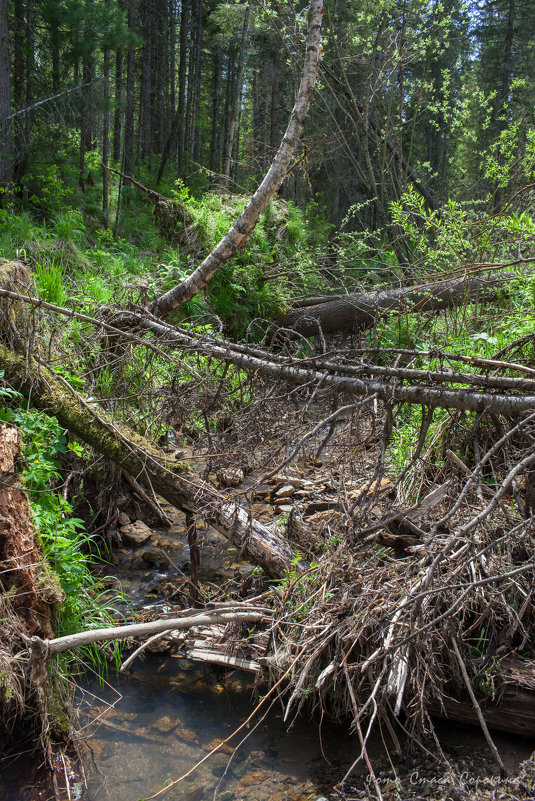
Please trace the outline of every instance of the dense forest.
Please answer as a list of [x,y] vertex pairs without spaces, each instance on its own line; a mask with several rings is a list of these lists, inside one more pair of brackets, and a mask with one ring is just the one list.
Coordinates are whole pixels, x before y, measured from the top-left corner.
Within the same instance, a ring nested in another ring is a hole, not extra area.
[[[0,759],[10,760],[24,742],[45,754],[25,796],[14,778],[0,781],[6,799],[130,799],[126,780],[109,794],[84,783],[84,740],[72,702],[90,670],[114,684],[142,653],[148,661],[176,655],[233,684],[235,668],[254,675],[259,694],[246,721],[236,720],[233,734],[201,744],[212,760],[232,754],[212,775],[192,746],[200,737],[162,714],[154,726],[104,723],[173,755],[168,733],[181,731],[192,769],[150,775],[139,765],[141,787],[179,799],[217,794],[228,772],[226,798],[378,798],[416,798],[403,766],[406,752],[429,755],[433,798],[470,798],[532,798],[533,757],[510,769],[493,740],[493,727],[515,736],[535,737],[535,610],[532,604],[535,536],[535,272],[535,6],[526,0],[341,0],[220,2],[209,0],[0,0],[0,618]],[[288,724],[305,714],[320,731],[324,717],[341,722],[356,737],[356,753],[327,780],[291,796],[244,756],[247,781],[231,764],[250,719],[263,717],[278,702]],[[437,734],[436,717],[480,725],[492,767],[465,776]],[[183,779],[196,770],[202,787],[182,796]],[[378,730],[388,755],[384,760],[373,743]],[[143,589],[130,593],[126,573]],[[474,780],[488,787],[473,795]]]

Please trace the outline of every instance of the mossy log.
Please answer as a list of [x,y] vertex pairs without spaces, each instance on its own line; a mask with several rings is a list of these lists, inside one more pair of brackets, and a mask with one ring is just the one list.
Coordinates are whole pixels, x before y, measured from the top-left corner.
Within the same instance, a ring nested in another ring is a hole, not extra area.
[[260,566],[272,577],[282,577],[291,565],[292,551],[289,545],[279,534],[254,519],[245,508],[227,498],[208,483],[202,480],[186,465],[171,458],[141,435],[110,417],[102,410],[98,411],[71,390],[60,379],[35,362],[15,354],[0,344],[0,366],[8,383],[24,395],[37,408],[57,418],[59,422],[75,436],[118,465],[139,481],[152,488],[175,507],[198,513],[233,544],[240,548],[244,556]]

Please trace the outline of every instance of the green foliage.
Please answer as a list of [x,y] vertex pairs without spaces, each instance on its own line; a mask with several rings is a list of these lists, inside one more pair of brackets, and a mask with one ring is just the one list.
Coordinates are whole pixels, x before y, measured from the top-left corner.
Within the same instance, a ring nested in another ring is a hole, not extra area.
[[82,213],[78,210],[68,208],[56,216],[54,223],[54,232],[57,237],[65,242],[70,242],[78,246],[81,246],[85,233],[85,227]]
[[44,261],[34,265],[34,275],[38,291],[41,298],[48,302],[61,306],[65,303],[65,290],[63,278],[63,270],[61,265],[54,256],[49,262]]
[[[70,450],[79,455],[83,450],[78,443],[69,441],[55,418],[26,407],[20,394],[5,386],[0,388],[0,421],[18,426],[22,430],[24,466],[21,475],[23,485],[27,490],[31,505],[34,523],[48,564],[53,571],[65,596],[60,608],[56,610],[57,617],[56,630],[58,635],[74,633],[80,630],[109,624],[112,610],[109,604],[109,596],[104,594],[99,583],[92,575],[90,569],[93,559],[91,552],[92,542],[81,519],[74,517],[72,506],[63,496],[58,485],[61,478],[60,456]],[[97,650],[95,646],[87,651],[96,665],[103,664]],[[54,582],[53,575],[48,575],[48,581]]]

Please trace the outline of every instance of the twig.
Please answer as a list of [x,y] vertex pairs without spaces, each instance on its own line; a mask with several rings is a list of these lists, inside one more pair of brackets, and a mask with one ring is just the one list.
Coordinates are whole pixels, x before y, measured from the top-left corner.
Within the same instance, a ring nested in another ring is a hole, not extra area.
[[470,697],[480,724],[482,730],[489,747],[500,770],[500,775],[502,779],[507,778],[508,774],[507,770],[491,737],[479,704],[474,693],[466,667],[461,655],[456,639],[453,637],[451,638],[452,646],[459,664],[465,685]]
[[167,527],[172,527],[172,521],[161,508],[158,503],[153,501],[134,478],[126,471],[122,469],[122,473],[125,479],[134,491],[138,495],[157,518],[161,524]]

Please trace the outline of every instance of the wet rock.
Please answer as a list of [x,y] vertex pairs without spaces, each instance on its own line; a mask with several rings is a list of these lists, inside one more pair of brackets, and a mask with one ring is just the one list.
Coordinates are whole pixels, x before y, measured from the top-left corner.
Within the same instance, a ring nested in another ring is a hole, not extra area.
[[167,563],[166,559],[160,548],[152,546],[147,546],[140,555],[143,562],[152,567],[159,567]]
[[293,495],[295,491],[295,487],[290,484],[286,484],[276,490],[274,496],[277,501],[283,500],[289,498]]
[[180,723],[179,719],[173,719],[168,715],[164,715],[152,724],[151,728],[163,734],[165,734],[171,731],[177,727]]
[[131,521],[130,518],[125,512],[121,511],[118,516],[118,523],[119,527],[125,526],[130,524]]
[[276,505],[275,510],[276,514],[287,514],[291,512],[293,507],[291,506],[293,505],[286,504]]
[[181,726],[175,730],[175,736],[183,742],[197,745],[200,741],[196,732],[183,726]]
[[214,738],[202,746],[204,751],[210,752],[217,748],[220,753],[230,755],[234,753],[234,749],[230,744],[225,743],[219,738]]
[[269,774],[263,771],[255,771],[245,775],[237,785],[236,790],[238,792],[245,789],[250,787],[259,785],[269,781],[270,777]]
[[216,475],[218,481],[221,487],[236,487],[244,480],[245,476],[243,469],[230,467],[228,468],[223,468],[218,471]]
[[128,543],[134,547],[138,547],[146,543],[151,538],[152,533],[146,524],[137,519],[134,523],[130,523],[121,527],[120,531],[124,542]]

